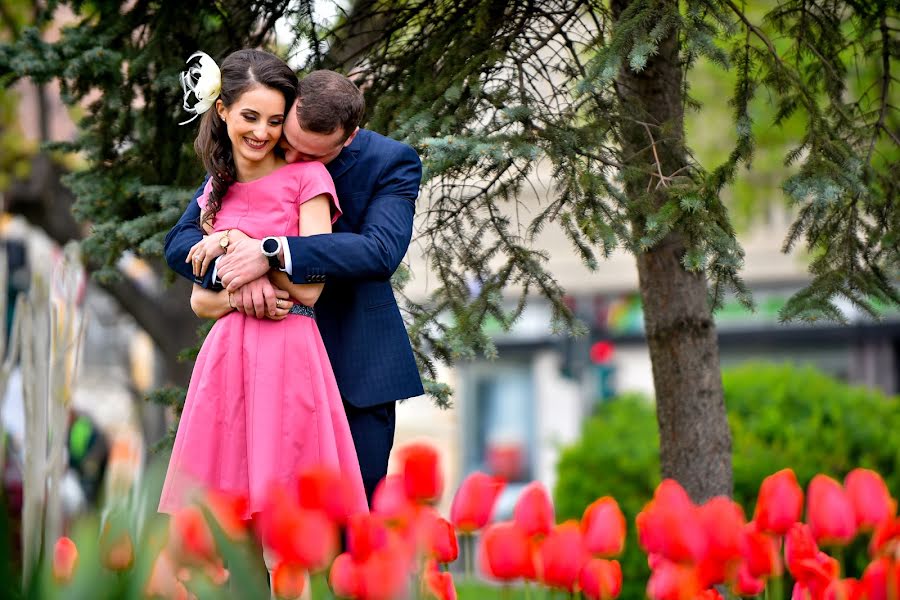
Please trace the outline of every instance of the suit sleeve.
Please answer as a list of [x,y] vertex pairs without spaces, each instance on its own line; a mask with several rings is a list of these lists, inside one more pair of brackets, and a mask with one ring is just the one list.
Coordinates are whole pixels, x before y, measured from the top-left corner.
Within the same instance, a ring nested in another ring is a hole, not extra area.
[[421,161],[415,151],[407,145],[400,145],[395,155],[389,159],[377,182],[373,196],[370,201],[359,233],[340,232],[302,237],[287,237],[292,260],[292,281],[297,284],[326,282],[329,278],[375,280],[388,280],[399,265],[408,248],[411,239],[415,206],[422,175]]
[[178,222],[165,238],[164,252],[167,263],[175,272],[193,282],[201,285],[206,288],[213,288],[222,286],[214,286],[212,282],[212,268],[208,269],[203,279],[195,278],[192,272],[192,266],[185,262],[190,248],[202,239],[203,233],[200,227],[200,207],[197,200],[204,190],[206,180],[192,198],[184,213]]

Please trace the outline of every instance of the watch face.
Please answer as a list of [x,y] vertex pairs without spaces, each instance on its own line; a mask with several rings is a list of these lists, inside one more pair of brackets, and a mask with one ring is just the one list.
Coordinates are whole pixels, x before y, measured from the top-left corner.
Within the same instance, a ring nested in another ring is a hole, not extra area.
[[270,254],[276,253],[279,247],[279,244],[277,240],[273,238],[269,238],[264,240],[262,246],[265,253]]

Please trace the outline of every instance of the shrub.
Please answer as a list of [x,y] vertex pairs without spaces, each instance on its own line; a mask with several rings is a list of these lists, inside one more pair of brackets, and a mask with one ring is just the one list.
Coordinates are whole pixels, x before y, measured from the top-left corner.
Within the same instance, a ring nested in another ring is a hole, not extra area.
[[[751,363],[723,372],[726,404],[733,436],[734,498],[746,508],[751,519],[759,485],[765,476],[785,467],[793,468],[804,488],[815,473],[824,473],[840,479],[856,465],[873,469],[883,474],[891,492],[896,496],[900,488],[900,409],[900,397],[888,397],[875,390],[850,386],[808,367]],[[587,504],[600,495],[615,495],[629,522],[628,542],[622,563],[625,587],[621,598],[645,598],[644,584],[649,574],[645,556],[637,546],[633,519],[650,498],[659,481],[658,438],[653,402],[639,396],[627,396],[602,404],[596,414],[585,423],[581,439],[562,453],[554,497],[560,519],[579,516]],[[845,555],[846,575],[856,575],[866,560],[862,544],[853,544]]]

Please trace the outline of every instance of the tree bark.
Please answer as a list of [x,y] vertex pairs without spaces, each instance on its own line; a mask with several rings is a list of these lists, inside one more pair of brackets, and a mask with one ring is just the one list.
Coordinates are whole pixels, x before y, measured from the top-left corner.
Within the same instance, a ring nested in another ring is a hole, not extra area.
[[[100,285],[114,297],[122,309],[134,318],[138,325],[151,336],[164,358],[166,383],[187,386],[193,363],[178,360],[177,355],[184,349],[197,343],[196,330],[200,323],[189,307],[189,282],[179,278],[171,288],[152,290],[141,286],[123,274],[117,281]],[[15,182],[4,195],[6,211],[24,216],[29,222],[45,231],[49,237],[61,245],[70,240],[82,240],[82,227],[75,221],[71,211],[75,196],[60,182],[62,172],[46,154],[38,154],[33,159],[28,180]],[[90,271],[93,265],[87,265]]]
[[[662,477],[678,480],[697,503],[716,495],[730,495],[732,490],[731,437],[723,397],[716,330],[708,299],[707,283],[704,276],[687,272],[680,262],[686,251],[685,237],[676,229],[651,249],[638,255],[637,261],[647,340],[652,364],[657,406]],[[625,191],[632,200],[647,193],[648,179],[652,190],[660,180],[649,173],[673,174],[688,163],[684,142],[682,71],[677,32],[671,32],[641,72],[635,72],[625,63],[617,74],[616,85],[623,116],[621,127],[621,148],[630,165],[646,165],[647,178],[628,177]],[[637,211],[631,219],[637,236],[645,230],[647,211]],[[657,210],[667,199],[665,186],[659,185],[651,202]],[[631,0],[614,0],[611,5],[617,22]]]

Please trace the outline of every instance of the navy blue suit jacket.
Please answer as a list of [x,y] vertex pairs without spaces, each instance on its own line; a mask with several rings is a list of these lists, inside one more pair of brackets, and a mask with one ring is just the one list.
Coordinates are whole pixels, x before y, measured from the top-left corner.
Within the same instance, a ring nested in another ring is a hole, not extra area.
[[[296,283],[326,283],[315,308],[316,317],[342,396],[353,406],[365,407],[420,395],[423,389],[407,333],[389,281],[405,254],[411,239],[415,204],[421,180],[421,161],[410,146],[361,128],[354,140],[326,167],[332,176],[343,213],[333,226],[333,233],[288,239],[292,262],[292,280]],[[190,265],[184,262],[189,250],[203,236],[199,224],[200,210],[196,200],[202,191],[202,185],[179,221],[166,237],[165,254],[169,266],[181,275],[206,287],[211,287],[211,268],[203,281],[195,279]],[[286,357],[285,366],[291,366],[290,357]]]

